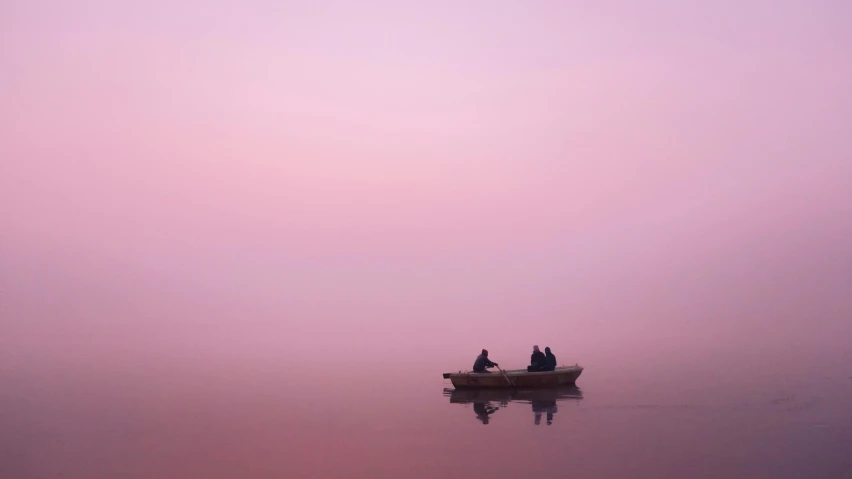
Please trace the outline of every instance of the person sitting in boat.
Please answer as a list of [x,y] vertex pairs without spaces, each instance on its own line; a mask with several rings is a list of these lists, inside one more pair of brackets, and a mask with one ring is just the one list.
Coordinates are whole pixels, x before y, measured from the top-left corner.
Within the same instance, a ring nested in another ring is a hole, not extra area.
[[473,372],[478,373],[491,373],[485,368],[489,368],[498,366],[497,362],[493,362],[488,359],[488,351],[485,349],[483,349],[480,355],[477,357],[473,366]]
[[545,354],[540,351],[539,347],[536,344],[533,348],[533,352],[531,356],[531,365],[527,367],[528,372],[544,371]]
[[542,369],[545,371],[554,371],[557,365],[557,361],[555,356],[551,351],[550,347],[546,347],[545,350],[544,368]]

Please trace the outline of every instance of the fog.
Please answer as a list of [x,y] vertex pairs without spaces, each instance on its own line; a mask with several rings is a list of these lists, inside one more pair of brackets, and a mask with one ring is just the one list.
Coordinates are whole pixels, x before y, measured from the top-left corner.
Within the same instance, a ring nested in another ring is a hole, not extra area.
[[722,4],[702,7],[659,1],[644,9],[619,1],[585,5],[402,6],[394,2],[319,7],[261,2],[166,5],[29,2],[3,6],[0,25],[0,204],[0,355],[18,373],[45,361],[228,361],[263,359],[297,369],[328,362],[380,366],[384,360],[427,363],[437,372],[466,368],[482,346],[520,366],[532,344],[551,345],[567,361],[616,367],[642,360],[682,371],[713,361],[840,367],[850,360],[852,296],[852,153],[848,5],[836,2],[782,2],[770,6]]

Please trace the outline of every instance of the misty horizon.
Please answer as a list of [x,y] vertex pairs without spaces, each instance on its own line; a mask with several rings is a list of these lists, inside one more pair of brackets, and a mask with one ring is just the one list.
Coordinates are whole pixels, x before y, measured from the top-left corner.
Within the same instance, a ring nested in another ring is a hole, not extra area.
[[[852,384],[852,97],[852,4],[837,1],[721,2],[478,2],[425,4],[406,2],[115,2],[35,0],[0,5],[0,410],[0,476],[19,479],[55,477],[271,477],[287,471],[297,477],[517,477],[523,464],[509,461],[520,450],[532,474],[551,476],[572,466],[588,477],[617,477],[644,472],[650,477],[845,477],[852,467],[841,448],[851,438],[847,402]],[[532,345],[550,346],[562,364],[582,364],[582,401],[536,403],[515,397],[455,403],[440,373],[468,370],[483,347],[505,368],[526,368]],[[535,413],[559,407],[552,424],[533,430]],[[468,461],[468,448],[493,460],[485,465]],[[486,428],[481,411],[500,406]]]

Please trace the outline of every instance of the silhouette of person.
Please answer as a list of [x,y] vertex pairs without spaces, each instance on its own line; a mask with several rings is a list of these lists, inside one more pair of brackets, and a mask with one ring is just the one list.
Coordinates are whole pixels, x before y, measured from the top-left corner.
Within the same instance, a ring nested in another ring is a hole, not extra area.
[[544,371],[544,365],[546,357],[545,354],[540,351],[538,345],[534,345],[533,348],[533,352],[531,356],[531,364],[527,367],[527,371],[530,372]]

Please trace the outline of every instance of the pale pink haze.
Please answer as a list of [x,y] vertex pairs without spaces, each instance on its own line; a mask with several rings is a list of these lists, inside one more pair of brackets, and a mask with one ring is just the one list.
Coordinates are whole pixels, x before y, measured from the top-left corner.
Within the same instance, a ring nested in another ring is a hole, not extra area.
[[4,362],[167,351],[284,357],[329,347],[357,362],[403,351],[435,362],[434,373],[467,365],[482,346],[521,360],[545,332],[571,362],[613,361],[641,351],[663,363],[668,354],[717,356],[723,362],[764,353],[841,364],[850,361],[852,285],[852,3],[842,1],[710,2],[669,1],[405,2],[158,1],[5,1],[0,4],[0,358]]
[[[0,477],[21,478],[281,477],[314,478],[557,477],[567,469],[579,477],[850,477],[848,404],[852,358],[852,2],[845,0],[452,1],[0,0]],[[529,404],[508,404],[485,429],[469,408],[441,395],[443,372],[467,369],[484,346],[503,367],[524,367],[533,344],[552,347],[561,363],[583,363],[582,400],[562,404],[553,426],[534,426]]]

